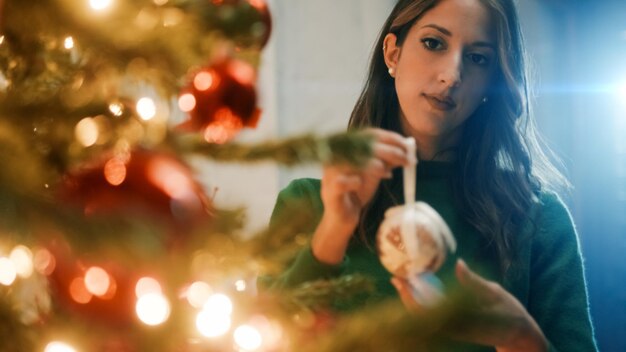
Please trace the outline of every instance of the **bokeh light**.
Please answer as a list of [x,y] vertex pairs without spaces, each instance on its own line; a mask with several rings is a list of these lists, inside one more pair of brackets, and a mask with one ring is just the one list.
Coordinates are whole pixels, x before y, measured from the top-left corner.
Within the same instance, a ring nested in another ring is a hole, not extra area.
[[63,342],[56,341],[52,341],[54,342],[51,342],[45,347],[44,352],[77,352],[77,350],[70,345]]
[[69,50],[73,48],[74,48],[74,41],[73,37],[69,36],[64,39],[64,48]]
[[137,282],[135,289],[136,296],[139,298],[145,295],[150,294],[161,294],[162,290],[161,286],[157,280],[153,278],[149,277],[141,277]]
[[137,300],[136,307],[136,313],[140,320],[147,325],[153,326],[162,324],[169,318],[170,312],[170,304],[166,297],[158,293],[150,293],[142,296]]
[[237,291],[242,292],[246,290],[247,286],[245,280],[240,279],[235,282],[235,287]]
[[156,107],[155,103],[152,99],[147,97],[143,97],[138,100],[136,105],[136,109],[139,116],[142,120],[147,121],[153,119],[156,115]]
[[178,106],[181,111],[185,112],[189,112],[193,110],[196,106],[196,100],[193,94],[189,93],[185,93],[180,96],[178,100]]
[[23,278],[27,278],[31,276],[34,269],[32,252],[29,248],[22,245],[17,245],[11,252],[9,259],[13,262],[17,275]]
[[119,158],[113,158],[108,160],[105,165],[103,170],[105,178],[112,186],[117,186],[124,182],[127,173],[126,166],[123,160]]
[[242,325],[234,330],[233,336],[235,343],[241,348],[246,351],[255,351],[259,349],[263,343],[263,339],[261,333],[254,327],[250,325]]
[[215,338],[223,335],[227,333],[231,326],[231,319],[230,315],[221,314],[212,312],[206,310],[202,310],[202,311],[198,313],[196,320],[196,326],[199,332],[204,336],[210,338]]
[[40,274],[47,275],[51,274],[54,270],[56,266],[56,260],[52,254],[46,249],[37,249],[35,253],[33,260],[34,267]]
[[86,147],[92,146],[97,142],[99,135],[99,131],[98,126],[94,119],[90,117],[86,117],[78,122],[75,128],[75,136],[78,142],[82,145]]
[[124,106],[122,103],[116,102],[114,102],[108,105],[109,110],[114,116],[119,117],[123,114],[124,110]]
[[219,77],[212,71],[209,72],[205,71],[201,71],[195,75],[193,84],[196,89],[200,91],[205,91],[216,87],[219,83]]
[[228,315],[232,314],[233,309],[233,305],[231,299],[227,296],[221,293],[217,293],[210,296],[205,303],[203,307],[203,310],[210,312],[215,314]]
[[17,272],[15,267],[13,263],[10,259],[5,257],[0,257],[0,284],[7,286],[10,286],[15,280],[17,276]]
[[89,268],[85,273],[84,281],[86,289],[92,294],[98,296],[102,296],[106,294],[110,287],[111,281],[109,274],[103,269],[99,267],[94,267]]
[[85,285],[84,278],[82,277],[78,277],[73,279],[68,288],[70,296],[75,302],[82,304],[86,304],[90,302],[93,296],[87,289]]
[[89,0],[89,4],[92,9],[98,11],[103,10],[111,6],[113,1],[111,0]]
[[186,292],[186,298],[190,305],[196,308],[202,308],[212,293],[211,287],[205,282],[198,281],[193,283],[189,286]]

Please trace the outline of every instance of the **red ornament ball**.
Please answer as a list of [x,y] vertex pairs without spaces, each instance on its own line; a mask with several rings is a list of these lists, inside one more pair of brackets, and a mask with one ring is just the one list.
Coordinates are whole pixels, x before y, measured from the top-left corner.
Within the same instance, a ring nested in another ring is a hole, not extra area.
[[133,219],[137,217],[167,226],[169,230],[176,233],[188,231],[202,222],[210,219],[211,215],[210,203],[200,184],[195,181],[189,167],[171,154],[138,149],[128,153],[122,153],[105,158],[90,165],[86,165],[65,175],[60,190],[60,198],[64,201],[79,206],[87,216],[113,215]]
[[101,325],[114,326],[124,326],[137,321],[134,311],[136,302],[135,285],[140,276],[132,273],[126,268],[112,261],[97,264],[89,260],[87,256],[80,258],[74,254],[68,244],[61,240],[55,239],[46,246],[53,258],[54,265],[48,276],[48,280],[54,300],[59,308],[71,314]]
[[257,96],[255,87],[256,79],[256,73],[253,67],[244,61],[232,59],[227,59],[196,71],[192,76],[189,86],[182,91],[179,97],[179,108],[189,114],[189,119],[178,126],[183,130],[198,131],[203,132],[206,140],[210,142],[222,143],[232,138],[242,127],[255,127],[261,112],[257,107]]

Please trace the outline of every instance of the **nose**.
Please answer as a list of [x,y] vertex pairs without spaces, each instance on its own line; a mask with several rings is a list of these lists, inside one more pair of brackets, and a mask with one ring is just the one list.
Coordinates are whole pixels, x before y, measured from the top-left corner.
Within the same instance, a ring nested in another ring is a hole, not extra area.
[[443,64],[440,70],[438,77],[439,82],[450,88],[457,87],[462,81],[462,65],[463,63],[461,55],[450,55],[448,60],[444,60]]

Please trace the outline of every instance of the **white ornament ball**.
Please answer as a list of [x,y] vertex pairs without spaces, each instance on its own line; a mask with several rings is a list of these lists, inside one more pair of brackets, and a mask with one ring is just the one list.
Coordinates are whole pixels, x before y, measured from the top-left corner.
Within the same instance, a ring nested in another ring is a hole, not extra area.
[[[409,275],[430,272],[436,272],[441,266],[445,260],[448,250],[455,251],[456,243],[448,226],[438,213],[429,205],[423,202],[417,202],[412,205],[403,205],[390,208],[385,213],[385,217],[379,228],[377,235],[377,244],[380,260],[384,267],[395,276],[408,279]],[[403,230],[414,232],[403,235]],[[414,252],[410,253],[408,248],[413,248]]]

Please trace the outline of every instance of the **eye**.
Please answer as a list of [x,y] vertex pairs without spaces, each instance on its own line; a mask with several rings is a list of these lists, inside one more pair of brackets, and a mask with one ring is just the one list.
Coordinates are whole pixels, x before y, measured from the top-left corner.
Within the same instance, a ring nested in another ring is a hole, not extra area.
[[421,40],[421,41],[426,49],[429,50],[433,51],[440,50],[444,49],[444,42],[438,39],[434,38],[425,38]]
[[484,55],[480,54],[472,53],[467,55],[468,58],[471,62],[480,66],[485,66],[489,64],[489,58]]

